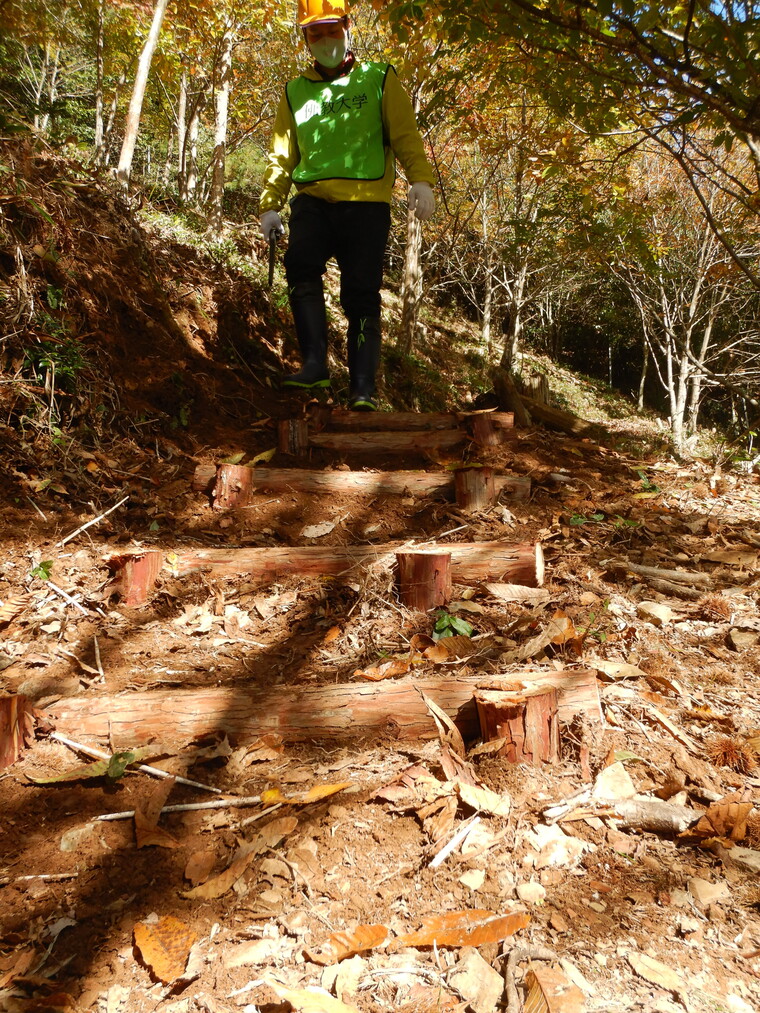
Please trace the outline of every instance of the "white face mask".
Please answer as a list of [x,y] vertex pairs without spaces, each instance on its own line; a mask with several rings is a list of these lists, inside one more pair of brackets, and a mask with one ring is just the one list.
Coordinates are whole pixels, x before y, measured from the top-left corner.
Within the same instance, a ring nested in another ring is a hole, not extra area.
[[347,51],[347,39],[345,33],[339,38],[327,37],[308,44],[310,51],[318,63],[325,68],[332,69],[336,68],[344,61]]

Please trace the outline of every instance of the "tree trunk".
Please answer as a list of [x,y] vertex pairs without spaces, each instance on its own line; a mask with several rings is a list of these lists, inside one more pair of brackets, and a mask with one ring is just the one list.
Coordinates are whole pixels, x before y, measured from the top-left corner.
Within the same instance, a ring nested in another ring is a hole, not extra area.
[[421,224],[414,213],[410,211],[407,218],[407,238],[405,250],[403,279],[401,292],[402,302],[402,311],[399,338],[399,348],[403,354],[410,354],[414,351],[420,304],[422,299],[422,275],[421,258],[422,236]]
[[183,200],[188,201],[194,200],[196,195],[198,178],[197,163],[197,150],[201,112],[205,104],[205,97],[204,93],[198,93],[195,97],[187,129],[187,134],[185,142],[185,158],[184,167],[185,171]]
[[104,151],[102,164],[107,167],[110,161],[110,157],[109,142],[113,132],[113,128],[118,108],[118,101],[120,92],[126,82],[127,71],[123,70],[115,86],[109,110],[108,118],[105,125],[104,138]]
[[209,198],[210,208],[209,220],[212,233],[219,238],[223,228],[223,203],[226,165],[226,150],[230,94],[232,78],[232,57],[235,33],[235,27],[228,23],[223,36],[218,68],[218,76],[215,101],[215,125],[212,178]]
[[156,48],[162,24],[169,0],[156,0],[151,27],[140,56],[125,126],[125,133],[116,176],[125,188],[129,181],[144,97],[152,58]]
[[183,60],[177,108],[177,141],[178,145],[177,156],[177,186],[180,199],[184,199],[186,191],[186,155],[187,127],[187,88],[188,80],[187,69]]
[[95,163],[98,165],[102,164],[104,155],[104,98],[103,94],[104,86],[104,0],[99,0],[97,11],[96,51],[96,74],[95,107],[94,146]]

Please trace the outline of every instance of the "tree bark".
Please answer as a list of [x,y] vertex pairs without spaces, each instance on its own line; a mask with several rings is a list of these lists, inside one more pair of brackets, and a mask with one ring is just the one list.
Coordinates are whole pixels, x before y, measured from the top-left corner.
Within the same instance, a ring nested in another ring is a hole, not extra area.
[[95,107],[94,146],[95,163],[98,165],[102,164],[104,155],[104,61],[104,0],[98,0],[96,38],[96,74]]
[[151,27],[140,56],[125,126],[125,131],[117,173],[117,177],[125,188],[129,181],[144,97],[153,55],[157,46],[162,24],[169,0],[156,0]]
[[235,26],[228,22],[223,35],[220,54],[215,102],[215,125],[211,188],[209,197],[210,211],[209,219],[212,232],[218,237],[222,235],[223,223],[223,204],[226,168],[226,151],[230,95],[232,79],[232,57],[235,35]]

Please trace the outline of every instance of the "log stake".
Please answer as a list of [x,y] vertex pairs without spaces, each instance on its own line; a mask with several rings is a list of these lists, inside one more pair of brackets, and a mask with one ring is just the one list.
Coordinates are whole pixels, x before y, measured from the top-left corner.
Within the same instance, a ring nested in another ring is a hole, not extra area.
[[225,510],[243,506],[250,502],[253,486],[253,476],[251,467],[228,464],[220,464],[217,469],[214,495],[213,508],[217,510]]
[[448,603],[451,597],[452,586],[451,567],[451,552],[417,550],[396,553],[399,595],[401,602],[408,608],[420,611],[426,611]]
[[281,452],[295,456],[303,456],[307,451],[309,440],[308,422],[301,419],[288,419],[278,422],[278,448]]
[[487,467],[468,467],[455,470],[454,474],[455,482],[455,493],[457,505],[466,512],[472,512],[492,506],[496,498],[493,468]]
[[543,762],[553,762],[559,757],[559,731],[557,699],[557,690],[552,687],[538,687],[534,690],[512,693],[503,691],[479,690],[474,693],[483,736],[487,742],[500,737],[506,740],[498,754],[513,763],[526,762],[537,765]]

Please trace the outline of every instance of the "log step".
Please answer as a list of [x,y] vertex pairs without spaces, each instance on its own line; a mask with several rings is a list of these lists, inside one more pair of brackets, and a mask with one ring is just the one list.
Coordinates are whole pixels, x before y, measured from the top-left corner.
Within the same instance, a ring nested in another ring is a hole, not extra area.
[[389,733],[400,739],[433,738],[438,732],[418,690],[422,690],[455,721],[466,741],[473,741],[479,735],[479,720],[474,694],[481,688],[517,685],[557,687],[557,716],[566,723],[579,713],[594,721],[600,720],[596,672],[590,668],[548,672],[534,671],[518,672],[508,677],[436,678],[408,678],[380,683],[353,683],[291,689],[279,686],[271,690],[231,687],[155,690],[108,696],[89,693],[84,697],[61,699],[46,710],[45,715],[60,733],[78,738],[96,736],[120,748],[158,741],[162,743],[187,743],[209,734],[224,733],[235,743],[251,742],[266,732],[278,732],[286,742],[323,741],[354,741],[362,733]]
[[[117,587],[127,606],[144,605],[159,573],[164,569],[177,577],[197,571],[219,577],[246,574],[254,578],[276,580],[286,575],[331,576],[342,579],[355,579],[358,571],[374,566],[391,567],[397,551],[410,548],[408,543],[395,542],[376,545],[336,546],[296,546],[290,547],[181,549],[164,554],[163,550],[155,549],[127,554],[113,554],[106,562],[116,574]],[[544,559],[540,543],[485,542],[445,544],[438,546],[451,554],[451,576],[454,583],[471,584],[483,581],[500,581],[532,587],[542,586],[544,578]]]
[[[453,500],[455,483],[455,472],[388,471],[368,472],[312,471],[297,469],[269,469],[227,464],[214,465],[197,465],[192,482],[192,489],[209,493],[217,510],[243,506],[249,503],[254,493],[263,491],[284,492],[293,491],[324,494],[389,495],[436,496]],[[523,501],[529,498],[532,480],[526,476],[503,475],[493,474],[495,494],[508,496],[512,500]]]
[[514,413],[489,411],[468,413],[462,412],[440,412],[428,413],[406,412],[388,412],[360,413],[331,408],[327,406],[314,406],[309,411],[308,417],[310,426],[315,432],[324,430],[350,432],[384,431],[389,432],[439,430],[454,429],[463,425],[471,427],[476,420],[490,420],[491,425],[500,430],[514,428]]

